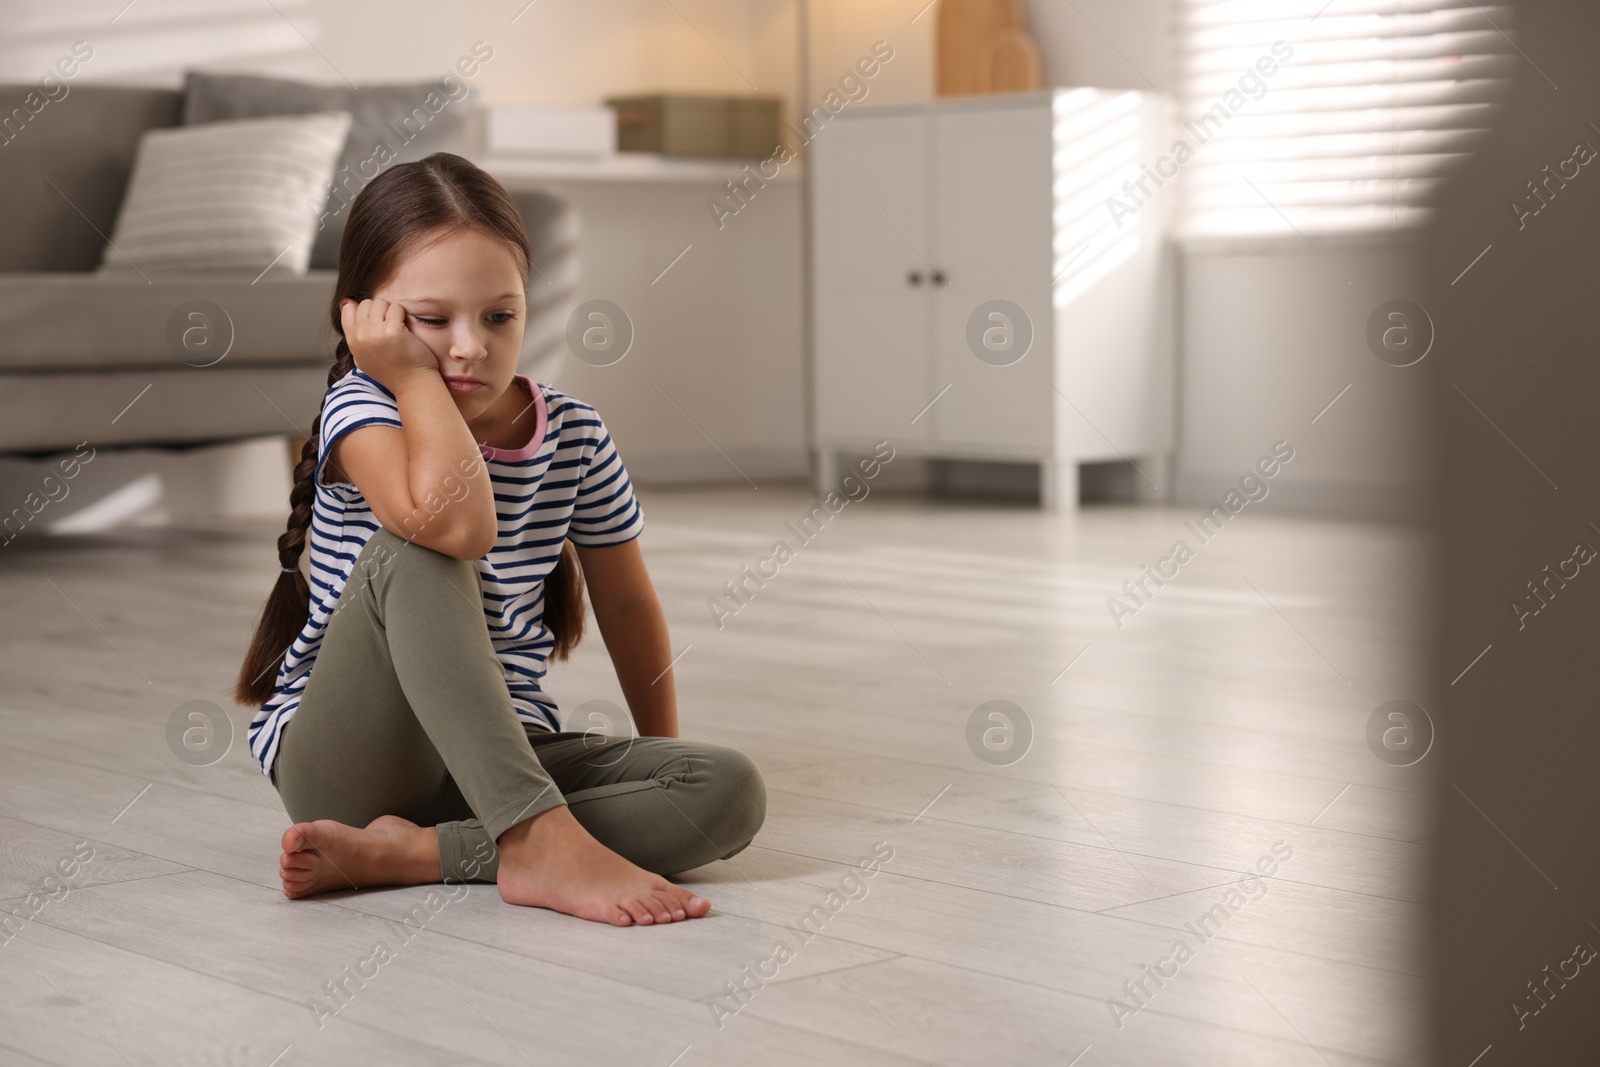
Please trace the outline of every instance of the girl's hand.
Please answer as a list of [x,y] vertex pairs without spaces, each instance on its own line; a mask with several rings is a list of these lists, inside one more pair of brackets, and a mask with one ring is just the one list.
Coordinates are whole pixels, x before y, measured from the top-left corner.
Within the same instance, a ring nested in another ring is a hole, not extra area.
[[410,329],[406,321],[406,310],[399,304],[371,297],[358,303],[348,298],[341,303],[341,318],[345,339],[358,368],[394,392],[406,381],[420,374],[440,375],[438,361],[431,351]]

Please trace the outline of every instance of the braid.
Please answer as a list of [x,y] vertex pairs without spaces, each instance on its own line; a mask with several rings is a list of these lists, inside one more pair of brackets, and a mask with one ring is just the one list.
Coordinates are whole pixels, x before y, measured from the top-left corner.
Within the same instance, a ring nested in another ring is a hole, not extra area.
[[285,569],[297,567],[302,554],[311,520],[314,491],[312,481],[319,444],[320,411],[312,426],[312,436],[306,439],[301,456],[293,470],[293,486],[289,497],[291,509],[286,530],[278,539],[279,565]]
[[[305,441],[300,459],[292,472],[293,484],[289,499],[291,509],[285,533],[278,539],[279,561],[282,568],[297,568],[303,553],[312,519],[315,488],[313,481],[320,441],[320,425],[323,409],[320,405],[312,424],[310,436]],[[340,338],[328,377],[327,386],[328,391],[354,367],[353,357],[345,341]]]
[[[315,490],[313,481],[319,449],[321,419],[326,400],[326,392],[292,475],[294,482],[290,495],[290,511],[285,531],[277,540],[280,573],[264,607],[253,640],[235,685],[234,700],[245,705],[261,705],[271,696],[276,687],[275,672],[309,617],[310,591],[306,577],[299,567],[312,521]],[[341,336],[328,377],[329,390],[355,366],[349,347]]]

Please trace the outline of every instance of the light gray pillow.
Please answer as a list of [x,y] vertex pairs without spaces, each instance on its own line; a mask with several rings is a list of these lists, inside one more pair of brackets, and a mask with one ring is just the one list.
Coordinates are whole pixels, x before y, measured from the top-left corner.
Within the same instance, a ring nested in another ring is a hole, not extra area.
[[140,139],[128,188],[100,268],[104,272],[247,272],[253,276],[269,270],[305,274],[318,222],[312,208],[329,179],[350,127],[350,115],[338,112],[148,130]]
[[351,202],[364,185],[392,163],[418,160],[438,150],[465,154],[471,93],[465,81],[453,78],[410,84],[379,85],[357,88],[346,85],[318,85],[253,75],[222,75],[190,71],[185,74],[183,122],[188,125],[261,116],[346,111],[353,117],[348,141],[335,169],[335,186],[323,203],[323,216],[310,262],[313,269],[337,268],[338,247]]

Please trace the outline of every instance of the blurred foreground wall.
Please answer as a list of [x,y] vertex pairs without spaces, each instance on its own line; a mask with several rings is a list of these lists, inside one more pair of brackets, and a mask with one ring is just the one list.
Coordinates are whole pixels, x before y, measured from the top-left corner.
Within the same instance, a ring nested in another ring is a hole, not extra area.
[[1600,6],[1590,0],[1525,0],[1516,5],[1514,37],[1522,55],[1511,103],[1492,140],[1447,191],[1418,287],[1437,328],[1433,363],[1439,577],[1434,650],[1438,775],[1431,959],[1438,980],[1434,1020],[1438,1065],[1600,1064],[1600,787],[1600,412]]

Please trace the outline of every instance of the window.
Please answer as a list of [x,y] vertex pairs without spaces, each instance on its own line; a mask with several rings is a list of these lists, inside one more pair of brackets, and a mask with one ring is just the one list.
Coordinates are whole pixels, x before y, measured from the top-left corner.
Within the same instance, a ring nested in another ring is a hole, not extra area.
[[1193,153],[1185,162],[1181,236],[1200,237],[1386,232],[1414,228],[1426,221],[1435,190],[1485,133],[1519,59],[1510,38],[1512,15],[1509,5],[1454,0],[1301,0],[1180,0],[1181,67],[1177,135]]

